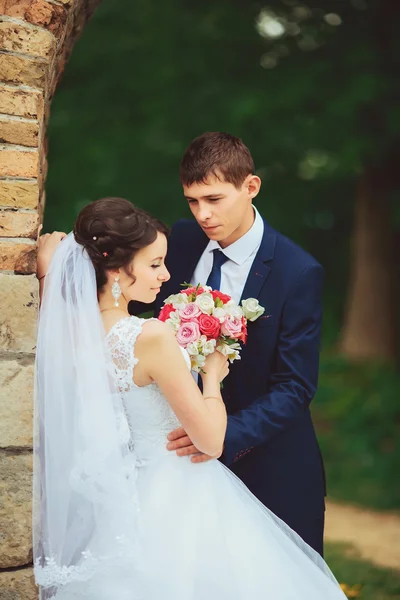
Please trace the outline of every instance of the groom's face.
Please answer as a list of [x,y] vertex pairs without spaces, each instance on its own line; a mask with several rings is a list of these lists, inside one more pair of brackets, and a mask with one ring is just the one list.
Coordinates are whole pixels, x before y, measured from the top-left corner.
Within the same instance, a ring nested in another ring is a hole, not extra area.
[[254,211],[252,207],[252,200],[258,193],[261,181],[257,176],[249,175],[238,190],[232,183],[224,181],[222,174],[219,179],[213,175],[208,176],[205,182],[197,183],[182,187],[192,213],[198,223],[209,238],[219,242],[222,247],[227,247],[245,234],[251,227],[254,221]]

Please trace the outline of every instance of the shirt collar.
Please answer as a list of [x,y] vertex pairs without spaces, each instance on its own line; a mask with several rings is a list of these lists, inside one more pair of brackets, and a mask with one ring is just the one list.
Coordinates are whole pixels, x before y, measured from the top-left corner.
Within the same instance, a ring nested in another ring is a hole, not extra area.
[[254,223],[247,233],[230,245],[223,249],[221,248],[219,243],[214,240],[210,240],[205,250],[211,253],[215,249],[220,248],[229,259],[239,265],[241,265],[258,249],[261,243],[264,231],[264,224],[260,214],[254,205],[253,206],[255,217]]

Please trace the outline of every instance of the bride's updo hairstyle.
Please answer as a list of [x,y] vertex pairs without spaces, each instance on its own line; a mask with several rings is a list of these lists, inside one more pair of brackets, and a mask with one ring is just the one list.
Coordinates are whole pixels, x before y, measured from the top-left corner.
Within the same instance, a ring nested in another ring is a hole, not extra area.
[[106,271],[111,269],[126,268],[139,250],[151,244],[156,240],[158,233],[168,235],[168,229],[163,223],[125,199],[116,197],[109,197],[95,201],[87,206],[79,213],[73,229],[75,240],[85,248],[94,266],[96,274],[97,290],[101,289],[107,281]]

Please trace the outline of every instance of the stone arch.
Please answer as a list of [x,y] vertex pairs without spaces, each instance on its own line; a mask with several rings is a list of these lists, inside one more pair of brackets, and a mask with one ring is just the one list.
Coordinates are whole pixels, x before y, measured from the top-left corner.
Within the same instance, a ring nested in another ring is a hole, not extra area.
[[38,285],[35,277],[37,233],[44,209],[45,197],[44,185],[47,171],[46,148],[46,129],[52,97],[74,44],[100,0],[0,0],[0,600],[32,600],[38,597],[33,581],[31,563],[31,510],[32,406],[33,372],[38,301]]

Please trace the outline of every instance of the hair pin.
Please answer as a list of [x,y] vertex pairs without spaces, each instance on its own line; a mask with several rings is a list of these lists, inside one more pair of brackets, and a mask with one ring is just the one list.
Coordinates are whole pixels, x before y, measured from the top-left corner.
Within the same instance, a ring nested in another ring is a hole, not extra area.
[[95,241],[97,241],[97,237],[95,236],[94,235],[92,239]]
[[102,253],[104,257],[108,257],[108,252],[104,252]]

